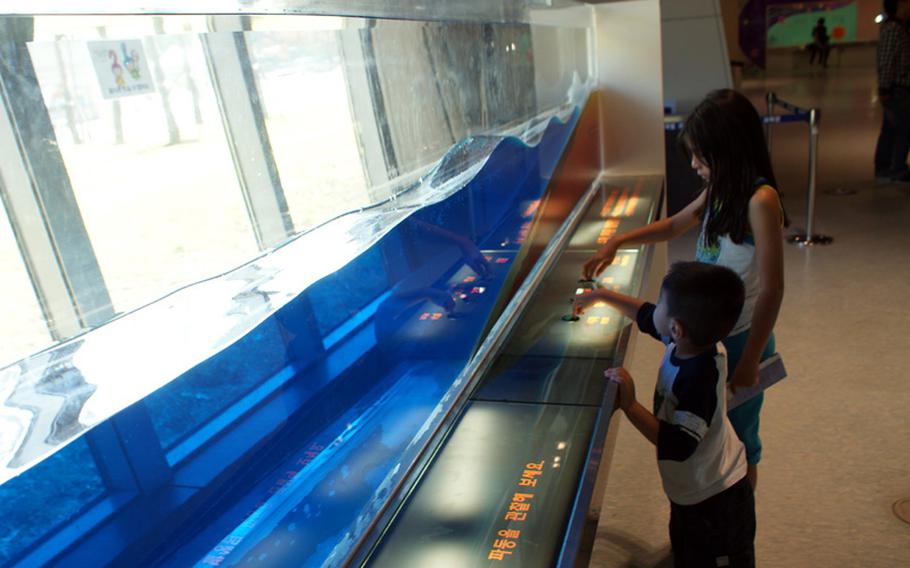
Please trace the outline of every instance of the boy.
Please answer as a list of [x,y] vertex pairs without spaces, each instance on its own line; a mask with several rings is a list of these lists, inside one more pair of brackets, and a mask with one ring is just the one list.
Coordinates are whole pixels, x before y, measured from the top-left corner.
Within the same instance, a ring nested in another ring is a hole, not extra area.
[[747,479],[745,451],[726,415],[726,354],[720,342],[736,323],[744,301],[744,287],[740,278],[728,268],[695,262],[674,263],[663,281],[657,305],[604,289],[597,289],[577,299],[573,311],[578,316],[597,301],[608,302],[625,315],[636,319],[640,330],[668,344],[655,389],[653,414],[636,401],[633,378],[622,368],[608,369],[604,376],[619,384],[619,404],[629,420],[657,449],[658,466],[665,491],[671,503],[670,538],[676,567],[754,566],[755,513],[752,489]]

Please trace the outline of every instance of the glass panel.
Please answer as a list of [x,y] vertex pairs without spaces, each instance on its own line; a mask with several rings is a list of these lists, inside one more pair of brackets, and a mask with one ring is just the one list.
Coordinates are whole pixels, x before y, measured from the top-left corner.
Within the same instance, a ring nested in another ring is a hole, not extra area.
[[[406,470],[461,386],[457,380],[514,275],[510,272],[590,88],[585,28],[552,29],[526,25],[294,17],[235,20],[236,33],[217,17],[207,21],[218,32],[206,32],[198,17],[38,18],[38,34],[29,49],[78,206],[116,310],[125,311],[184,285],[165,297],[0,372],[6,408],[17,394],[35,389],[50,377],[78,376],[82,382],[57,440],[47,431],[60,406],[41,399],[32,414],[10,414],[12,424],[31,436],[0,447],[0,482],[37,469],[66,442],[141,400],[123,420],[150,421],[172,469],[174,492],[200,492],[205,497],[163,500],[155,518],[178,524],[179,537],[154,548],[177,566],[197,562],[223,540],[245,534],[226,566],[283,547],[296,565],[317,565],[345,553]],[[258,243],[281,241],[259,233],[276,218],[292,235],[255,258]],[[319,528],[303,539],[273,540],[305,521]],[[248,101],[246,132],[231,107]],[[264,207],[255,184],[264,180],[272,203]],[[154,79],[145,87],[130,80],[135,70]],[[250,516],[263,520],[249,532]],[[324,222],[353,206],[358,210]],[[262,213],[274,205],[273,219]]]
[[[198,35],[180,33],[199,19],[128,18],[79,19],[47,17],[35,19],[35,41],[28,46],[76,199],[115,310],[124,313],[162,296],[178,287],[224,271],[245,262],[258,251],[241,193]],[[146,66],[135,65],[139,73],[151,73],[148,93],[104,95],[105,81],[124,81],[129,88],[131,57]],[[113,80],[97,67],[98,50],[107,53]],[[155,35],[166,26],[174,34]]]
[[290,213],[297,231],[304,231],[339,214],[370,204],[373,200],[365,180],[348,97],[348,88],[338,34],[320,28],[337,26],[342,20],[338,18],[301,18],[301,25],[312,25],[315,29],[304,31],[271,31],[245,34],[263,104],[269,137]]
[[6,565],[34,543],[70,519],[103,494],[105,489],[85,439],[81,438],[22,475],[0,485],[0,564]]
[[4,207],[0,207],[0,274],[4,275],[0,289],[4,307],[3,335],[4,339],[0,344],[0,368],[43,348],[50,345],[53,341],[47,328],[19,250]]

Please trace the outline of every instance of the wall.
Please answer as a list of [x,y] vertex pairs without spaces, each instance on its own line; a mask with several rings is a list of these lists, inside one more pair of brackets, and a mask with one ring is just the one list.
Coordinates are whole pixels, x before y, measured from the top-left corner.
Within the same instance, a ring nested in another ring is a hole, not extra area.
[[[748,0],[719,0],[724,28],[726,32],[728,52],[731,60],[747,61],[746,57],[739,46],[739,15]],[[878,26],[874,21],[875,17],[881,12],[882,0],[857,0],[858,13],[857,18],[857,42],[878,42]]]
[[596,52],[599,85],[602,105],[604,168],[608,174],[664,174],[663,92],[661,74],[661,53],[660,8],[658,0],[636,0],[595,6]]
[[701,100],[707,91],[732,86],[728,53],[718,0],[662,0],[661,5],[664,96],[666,103],[678,113],[685,113]]

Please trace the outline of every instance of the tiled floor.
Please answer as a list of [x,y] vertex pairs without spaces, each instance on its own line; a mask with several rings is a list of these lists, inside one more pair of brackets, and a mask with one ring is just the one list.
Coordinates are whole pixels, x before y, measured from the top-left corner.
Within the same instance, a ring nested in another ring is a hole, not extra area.
[[[768,392],[762,416],[763,456],[756,499],[759,528],[756,543],[759,565],[775,567],[910,567],[910,527],[892,515],[893,502],[910,495],[910,388],[907,376],[910,335],[904,330],[910,319],[910,185],[875,185],[872,180],[872,156],[880,122],[872,62],[865,66],[789,71],[765,79],[745,81],[741,89],[760,102],[767,88],[796,105],[822,108],[816,231],[835,237],[832,246],[806,249],[785,246],[786,296],[776,330],[777,343],[791,377]],[[666,525],[670,513],[659,483],[653,450],[626,421],[621,425],[591,566],[602,567],[672,567]],[[794,227],[804,227],[807,168],[807,126],[796,123],[775,127],[773,159]],[[642,393],[650,393],[663,346],[641,338],[630,366]],[[669,259],[692,258],[692,238],[671,244]],[[839,189],[852,194],[828,194]]]

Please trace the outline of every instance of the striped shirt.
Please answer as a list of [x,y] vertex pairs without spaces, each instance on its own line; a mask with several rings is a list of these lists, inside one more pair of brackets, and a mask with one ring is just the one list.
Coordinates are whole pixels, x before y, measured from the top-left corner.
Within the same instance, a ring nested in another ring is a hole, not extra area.
[[684,359],[676,356],[674,344],[660,335],[653,322],[655,304],[645,303],[639,309],[636,320],[640,330],[664,342],[667,346],[655,387],[653,412],[659,423],[657,447],[658,467],[666,494],[672,502],[681,505],[694,505],[722,492],[742,479],[746,474],[747,467],[744,447],[738,438],[726,414],[726,386],[727,362],[725,348],[720,344],[696,356]]

